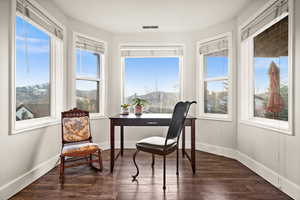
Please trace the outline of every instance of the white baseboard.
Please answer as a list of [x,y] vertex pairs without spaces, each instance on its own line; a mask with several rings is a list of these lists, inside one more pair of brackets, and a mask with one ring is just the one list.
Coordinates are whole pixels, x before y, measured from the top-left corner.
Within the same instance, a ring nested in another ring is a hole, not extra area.
[[[202,151],[226,157],[237,160],[262,177],[276,187],[291,197],[295,199],[300,199],[300,186],[283,177],[277,173],[251,158],[247,155],[233,149],[214,145],[202,143],[196,143],[196,149]],[[4,200],[9,198],[33,182],[45,174],[49,171],[54,168],[57,163],[59,155],[57,155],[42,163],[23,175],[13,180],[4,186],[0,187],[0,199]],[[124,148],[135,148],[136,141],[124,141]],[[109,142],[104,142],[99,144],[102,149],[105,150],[111,149],[110,148]],[[119,145],[119,141],[116,141],[116,149]],[[186,146],[188,149],[191,145],[187,142]]]
[[237,160],[259,175],[269,182],[270,183],[294,199],[299,200],[300,200],[300,186],[292,182],[279,174],[271,169],[258,162],[251,158],[247,155],[238,151],[237,152]]
[[207,144],[201,143],[196,144],[196,149],[202,151],[234,159],[240,162],[259,175],[273,185],[294,199],[299,200],[300,200],[300,186],[283,177],[274,171],[262,164],[249,157],[249,156],[236,150],[229,148],[222,147],[214,145]]
[[218,155],[233,159],[236,159],[236,150],[229,148],[214,145],[202,143],[197,143],[196,145],[196,149],[201,151]]
[[11,197],[15,194],[20,191],[33,182],[42,176],[55,167],[58,162],[59,155],[57,155],[40,164],[35,167],[31,170],[19,177],[6,184],[5,185],[0,187],[0,199],[3,200],[7,199]]
[[287,194],[291,197],[297,200],[300,200],[300,186],[283,177],[279,175],[279,180],[280,190]]

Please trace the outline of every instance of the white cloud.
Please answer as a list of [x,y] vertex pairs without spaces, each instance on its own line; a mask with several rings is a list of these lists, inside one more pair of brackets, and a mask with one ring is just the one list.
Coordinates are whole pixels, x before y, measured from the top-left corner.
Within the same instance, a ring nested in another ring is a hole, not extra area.
[[30,43],[47,43],[50,41],[43,39],[37,38],[27,37],[27,40],[26,37],[22,36],[16,36],[16,40],[19,41],[25,42],[26,41]]

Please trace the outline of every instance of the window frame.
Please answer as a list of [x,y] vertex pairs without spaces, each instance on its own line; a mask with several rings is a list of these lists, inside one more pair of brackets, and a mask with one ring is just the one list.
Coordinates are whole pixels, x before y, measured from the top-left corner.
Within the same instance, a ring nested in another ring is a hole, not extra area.
[[[241,56],[240,63],[243,68],[241,68],[241,75],[240,79],[241,87],[246,89],[241,90],[240,97],[241,100],[239,118],[239,123],[257,127],[278,132],[283,134],[290,135],[294,135],[294,110],[293,112],[294,104],[294,60],[295,54],[293,42],[294,40],[294,23],[293,0],[289,0],[289,12],[281,15],[264,26],[255,33],[243,41],[241,41],[241,34],[242,30],[250,21],[258,16],[268,8],[276,0],[272,0],[267,3],[262,9],[257,12],[247,21],[239,27],[240,53]],[[254,116],[254,102],[253,102],[255,83],[255,77],[254,73],[255,68],[253,60],[254,58],[253,52],[254,48],[254,38],[261,33],[286,17],[287,16],[289,17],[288,34],[288,53],[289,51],[288,60],[288,121],[284,121],[280,120],[257,117]]]
[[[232,87],[233,89],[232,80],[233,67],[232,38],[232,33],[230,32],[225,32],[227,33],[220,34],[214,37],[208,38],[197,42],[196,49],[196,57],[197,67],[196,72],[197,70],[197,76],[196,80],[197,84],[197,92],[196,92],[199,105],[197,111],[197,115],[199,119],[215,120],[220,121],[232,121],[232,106],[233,94]],[[204,78],[205,72],[204,73],[205,65],[205,61],[204,56],[206,55],[200,54],[199,53],[199,49],[202,44],[205,43],[223,38],[226,37],[228,41],[228,76],[223,77],[211,78],[206,79]],[[209,113],[205,113],[204,108],[204,103],[205,105],[204,98],[204,89],[205,82],[217,81],[219,80],[227,80],[228,82],[228,102],[227,107],[228,113],[226,114]]]
[[[105,90],[106,84],[105,76],[106,71],[106,67],[105,62],[107,54],[107,42],[86,35],[78,32],[73,32],[73,42],[72,53],[73,57],[72,72],[72,82],[71,107],[75,107],[77,106],[76,99],[76,81],[79,80],[90,81],[97,82],[99,86],[98,87],[98,107],[100,112],[96,113],[90,113],[90,118],[93,119],[97,119],[106,118],[106,112],[105,108],[106,102],[106,88]],[[77,51],[76,42],[78,37],[82,37],[88,39],[104,44],[104,48],[105,50],[103,54],[99,52],[95,51],[86,50],[86,51],[95,53],[99,56],[100,60],[98,64],[98,70],[99,76],[98,78],[86,76],[77,76],[77,71],[76,73],[77,65]]]
[[[41,26],[30,19],[24,16],[22,16],[16,12],[16,1],[11,1],[11,17],[10,52],[11,57],[10,62],[10,105],[10,134],[16,134],[24,132],[31,130],[45,127],[60,124],[60,113],[63,108],[63,101],[62,97],[63,91],[63,82],[64,44],[64,40],[59,39],[51,33]],[[50,94],[50,115],[46,117],[37,118],[31,119],[26,120],[16,121],[16,18],[17,16],[21,18],[39,29],[49,35],[50,39],[50,67],[49,71],[50,77],[49,76]],[[65,27],[42,7],[33,0],[28,0],[45,15],[54,22],[61,27],[65,34]]]
[[[183,84],[183,73],[184,61],[185,49],[185,45],[181,44],[168,44],[162,46],[169,46],[178,45],[182,47],[182,50],[183,52],[181,56],[121,56],[121,53],[120,54],[121,74],[121,104],[124,104],[125,94],[125,59],[128,58],[179,58],[179,82],[179,97],[178,101],[182,101],[183,99],[183,90],[182,92]],[[157,44],[148,44],[146,45],[144,43],[140,45],[142,46],[156,46]],[[121,47],[123,45],[131,45],[127,43],[126,44],[122,44],[118,46]],[[122,52],[121,51],[120,47],[118,52]],[[167,114],[165,113],[159,113],[162,114]],[[137,45],[135,42],[134,45]],[[159,46],[160,45],[162,44],[158,44]]]

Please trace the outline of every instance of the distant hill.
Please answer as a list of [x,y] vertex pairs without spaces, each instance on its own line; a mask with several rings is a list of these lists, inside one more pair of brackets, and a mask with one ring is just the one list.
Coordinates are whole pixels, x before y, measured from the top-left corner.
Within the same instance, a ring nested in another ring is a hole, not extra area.
[[172,113],[174,107],[177,102],[178,102],[179,98],[178,93],[166,92],[159,91],[155,92],[151,92],[143,95],[133,95],[126,98],[126,102],[129,103],[131,103],[134,98],[137,97],[147,100],[150,103],[144,107],[144,112],[157,113],[163,112],[166,113]]
[[49,104],[50,100],[49,93],[50,95],[49,88],[49,84],[47,83],[43,84],[39,84],[39,85],[28,86],[16,87],[16,105],[17,107],[22,104]]

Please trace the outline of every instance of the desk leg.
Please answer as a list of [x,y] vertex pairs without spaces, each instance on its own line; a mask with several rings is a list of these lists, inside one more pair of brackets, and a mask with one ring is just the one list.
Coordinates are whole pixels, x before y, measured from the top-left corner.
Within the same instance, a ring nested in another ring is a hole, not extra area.
[[115,140],[114,136],[115,138],[115,132],[114,134],[115,128],[114,124],[111,119],[110,128],[110,149],[111,147],[110,152],[110,170],[112,174],[113,172],[114,165],[115,155]]
[[191,158],[193,174],[195,174],[196,170],[196,166],[195,151],[195,138],[196,140],[195,135],[195,121],[193,118],[191,128]]
[[182,133],[182,157],[185,157],[185,126],[183,126]]
[[124,144],[124,126],[120,126],[120,150],[121,156],[123,156]]

